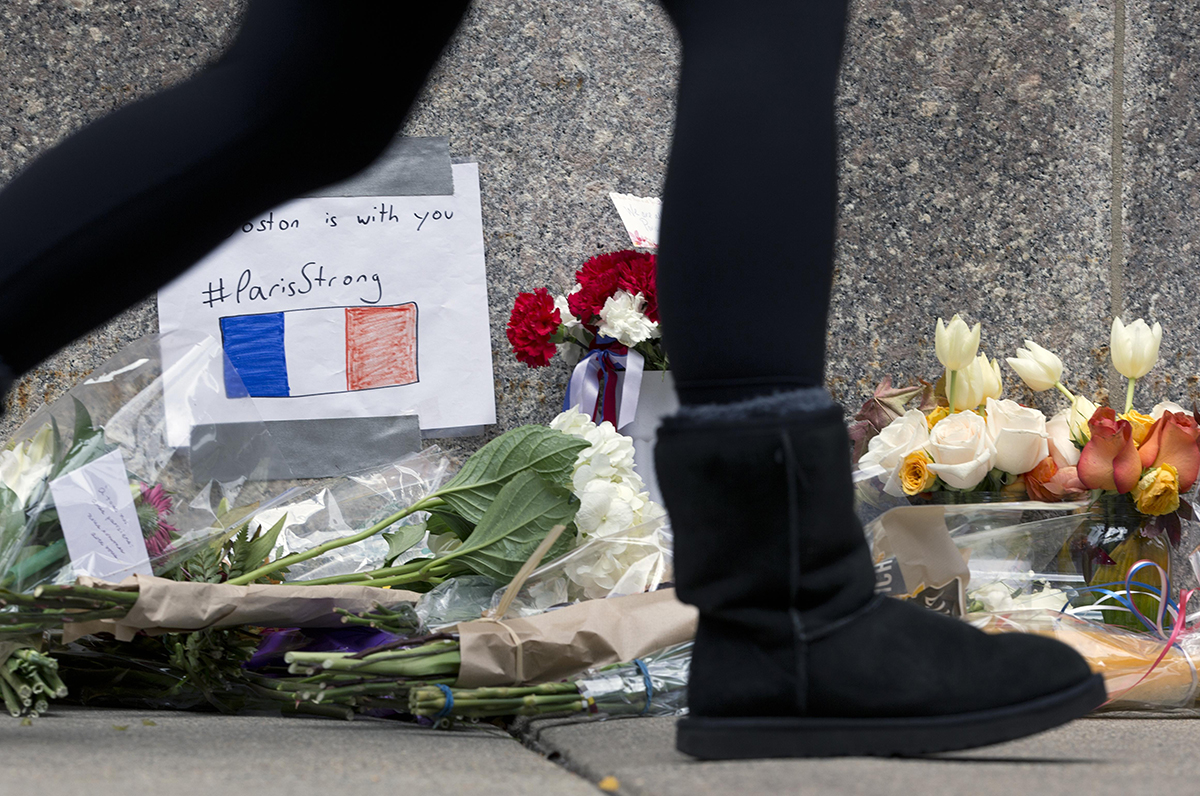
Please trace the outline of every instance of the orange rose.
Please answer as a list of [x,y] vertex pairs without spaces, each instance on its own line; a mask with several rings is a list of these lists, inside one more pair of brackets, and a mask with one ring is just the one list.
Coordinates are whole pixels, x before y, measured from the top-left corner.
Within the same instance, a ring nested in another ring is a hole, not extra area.
[[1143,469],[1137,446],[1133,442],[1131,424],[1126,420],[1118,419],[1114,410],[1109,407],[1099,407],[1088,422],[1091,438],[1082,450],[1077,468],[1079,479],[1087,488],[1114,490],[1123,494],[1129,492],[1137,484]]
[[1200,448],[1197,444],[1200,433],[1196,420],[1187,414],[1165,411],[1158,421],[1152,426],[1138,452],[1142,468],[1149,469],[1169,463],[1178,472],[1179,490],[1185,492],[1192,486],[1200,472]]

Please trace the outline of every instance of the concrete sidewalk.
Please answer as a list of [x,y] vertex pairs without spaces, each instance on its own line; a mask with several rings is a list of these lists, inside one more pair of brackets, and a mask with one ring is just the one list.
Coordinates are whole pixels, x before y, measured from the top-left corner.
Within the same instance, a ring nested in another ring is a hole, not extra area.
[[615,776],[622,794],[665,796],[694,796],[701,794],[950,794],[1036,796],[1162,793],[1196,793],[1200,786],[1200,760],[1190,752],[1200,741],[1200,722],[1194,719],[1150,718],[1126,714],[1116,718],[1088,718],[1034,737],[978,750],[914,759],[844,759],[697,762],[673,749],[673,719],[625,719],[584,724],[548,718],[519,726],[526,743],[591,781]]
[[975,751],[916,759],[845,759],[699,763],[674,751],[674,719],[627,719],[587,723],[550,719],[518,723],[512,728],[521,740],[487,725],[442,733],[389,721],[308,719],[58,707],[28,726],[0,719],[0,794],[95,795],[166,792],[176,796],[242,791],[261,796],[364,792],[474,794],[598,794],[600,782],[625,794],[664,796],[704,794],[1004,794],[1008,796],[1078,794],[1194,793],[1200,780],[1200,760],[1188,752],[1200,741],[1200,720],[1124,716],[1086,719],[1033,738]]

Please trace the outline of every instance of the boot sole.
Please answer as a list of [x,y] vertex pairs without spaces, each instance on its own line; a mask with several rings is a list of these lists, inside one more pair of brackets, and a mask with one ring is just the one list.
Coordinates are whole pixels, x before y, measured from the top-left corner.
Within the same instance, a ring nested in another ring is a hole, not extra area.
[[717,718],[695,717],[682,719],[678,724],[677,750],[705,760],[861,756],[910,756],[985,746],[1034,734],[1079,718],[1103,704],[1107,696],[1102,676],[1097,674],[1075,687],[1023,703],[964,714],[905,718]]

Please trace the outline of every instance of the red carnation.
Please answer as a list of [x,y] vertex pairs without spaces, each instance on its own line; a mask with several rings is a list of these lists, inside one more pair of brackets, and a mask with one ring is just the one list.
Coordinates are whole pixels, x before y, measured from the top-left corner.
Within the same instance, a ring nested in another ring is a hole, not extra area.
[[659,322],[656,283],[656,258],[654,254],[634,252],[626,252],[629,256],[621,265],[618,286],[631,294],[641,293],[646,302],[644,313],[651,322]]
[[655,270],[655,255],[629,250],[622,250],[590,258],[575,275],[580,289],[567,297],[569,307],[574,315],[595,332],[594,318],[598,316],[606,301],[620,288],[632,294],[641,293],[646,301],[646,315],[651,321],[658,322]]
[[538,288],[532,293],[518,293],[507,328],[507,336],[513,347],[516,358],[532,367],[540,367],[548,365],[551,358],[556,352],[556,347],[550,338],[558,329],[561,323],[561,313],[554,305],[554,301],[546,288]]

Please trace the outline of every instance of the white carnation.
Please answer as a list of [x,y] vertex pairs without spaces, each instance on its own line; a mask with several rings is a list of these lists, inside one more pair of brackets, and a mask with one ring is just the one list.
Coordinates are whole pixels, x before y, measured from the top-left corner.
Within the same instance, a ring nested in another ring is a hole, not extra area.
[[599,329],[601,335],[613,338],[627,347],[659,336],[659,324],[649,320],[644,313],[646,302],[642,294],[631,294],[623,290],[618,290],[614,295],[607,299],[599,314],[601,322]]

